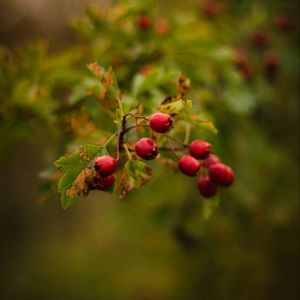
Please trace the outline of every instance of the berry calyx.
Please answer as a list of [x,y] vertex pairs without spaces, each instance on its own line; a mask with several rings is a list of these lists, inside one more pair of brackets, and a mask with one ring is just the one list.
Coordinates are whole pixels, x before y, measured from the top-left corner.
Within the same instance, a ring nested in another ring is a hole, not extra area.
[[106,177],[102,177],[98,174],[96,173],[93,178],[92,182],[90,183],[89,188],[91,190],[108,190],[112,188],[114,184],[115,180],[115,176],[114,175],[110,175]]
[[211,153],[205,161],[204,161],[203,165],[207,168],[208,168],[212,165],[218,163],[222,162],[221,161],[220,158],[216,155],[212,154]]
[[189,155],[184,155],[178,162],[178,167],[182,173],[183,173],[188,176],[195,176],[198,172],[200,169],[201,165],[198,160],[196,160],[193,156]]
[[138,27],[143,30],[147,30],[152,24],[152,22],[151,18],[145,15],[140,15],[137,20]]
[[94,168],[97,173],[103,177],[111,175],[116,170],[117,164],[117,160],[112,157],[108,155],[104,155],[106,156],[100,156],[96,158],[94,164]]
[[208,143],[208,142],[201,140],[196,140],[192,142],[189,147],[189,151],[192,156],[198,159],[204,159],[208,157],[211,151],[211,144]]
[[209,169],[209,175],[213,182],[217,185],[223,186],[227,186],[231,185],[234,181],[235,177],[235,175],[233,171],[230,167],[225,165],[221,163],[218,163],[211,165]]
[[216,194],[217,188],[215,184],[209,176],[205,175],[204,175],[200,177],[197,183],[198,188],[200,192],[204,197],[209,198],[213,197]]
[[165,133],[172,129],[173,127],[173,121],[172,117],[168,114],[159,112],[155,113],[150,117],[150,126],[152,130],[161,133]]
[[158,148],[156,144],[151,139],[147,138],[142,138],[136,143],[135,147],[135,151],[137,155],[146,160],[150,160],[155,159],[158,154]]

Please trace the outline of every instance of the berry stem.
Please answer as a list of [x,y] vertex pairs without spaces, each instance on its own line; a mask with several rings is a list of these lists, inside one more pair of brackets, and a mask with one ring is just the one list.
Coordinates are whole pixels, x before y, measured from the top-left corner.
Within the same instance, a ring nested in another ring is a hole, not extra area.
[[171,152],[179,159],[180,158],[178,154],[177,154],[175,149],[171,141],[169,139],[168,142],[169,143]]
[[189,145],[189,144],[182,142],[178,140],[173,137],[166,134],[164,136],[169,139],[172,140],[178,144],[180,144],[184,146],[184,147],[188,147]]

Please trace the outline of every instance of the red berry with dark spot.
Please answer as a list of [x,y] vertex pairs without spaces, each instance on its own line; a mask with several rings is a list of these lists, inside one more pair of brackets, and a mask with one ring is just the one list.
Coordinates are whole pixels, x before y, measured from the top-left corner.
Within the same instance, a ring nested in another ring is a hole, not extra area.
[[115,176],[114,175],[110,175],[106,177],[102,177],[98,174],[96,173],[93,178],[91,184],[90,182],[89,189],[92,190],[108,190],[112,188],[114,184],[115,180]]
[[112,157],[107,155],[105,156],[100,156],[95,159],[94,166],[95,171],[100,175],[104,177],[107,176],[111,175],[115,171],[117,166],[117,161]]
[[140,29],[145,30],[146,30],[152,25],[152,21],[151,18],[145,15],[142,15],[138,17],[137,22],[138,25]]
[[185,155],[179,160],[178,165],[179,168],[181,172],[188,176],[195,176],[200,169],[201,165],[199,161],[194,158],[193,156],[189,155]]
[[210,154],[208,158],[204,161],[203,165],[207,168],[208,168],[212,165],[218,163],[222,162],[221,161],[220,159],[217,155],[211,154]]
[[155,159],[158,154],[158,148],[157,146],[151,139],[147,138],[142,138],[136,143],[135,147],[135,151],[137,155],[146,160],[150,160]]
[[235,175],[233,171],[230,167],[225,165],[221,163],[218,163],[211,165],[209,169],[209,175],[213,182],[217,185],[223,186],[227,186],[231,185],[234,181],[235,179]]
[[217,189],[215,184],[208,175],[204,175],[200,177],[197,183],[199,191],[204,197],[209,198],[213,197],[216,193]]
[[203,159],[207,158],[210,154],[211,150],[211,144],[208,143],[208,142],[201,140],[196,140],[192,142],[189,147],[189,151],[192,156],[198,159]]
[[152,130],[161,133],[165,133],[169,131],[169,130],[173,128],[173,120],[171,116],[169,114],[158,112],[159,113],[154,113],[150,118],[150,126]]

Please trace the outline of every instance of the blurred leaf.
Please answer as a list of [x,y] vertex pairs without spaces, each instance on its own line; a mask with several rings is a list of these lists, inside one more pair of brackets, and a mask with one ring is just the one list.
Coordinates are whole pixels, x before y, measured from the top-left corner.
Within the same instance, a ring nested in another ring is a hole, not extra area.
[[169,103],[161,104],[158,108],[159,111],[162,112],[170,114],[178,114],[182,112],[190,110],[192,107],[192,100],[188,100],[180,99]]

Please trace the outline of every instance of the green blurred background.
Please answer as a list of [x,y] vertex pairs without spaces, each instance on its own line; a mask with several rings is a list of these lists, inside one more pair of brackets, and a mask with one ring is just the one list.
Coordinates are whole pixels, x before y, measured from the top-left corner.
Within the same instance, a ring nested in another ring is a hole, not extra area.
[[[299,69],[298,50],[299,4],[295,1],[265,1],[262,10],[257,10],[257,18],[273,10],[286,12],[293,18],[296,33],[278,40],[285,62],[283,74],[271,91],[265,91],[267,100],[262,99],[251,111],[246,113],[237,105],[212,104],[211,110],[219,130],[218,138],[214,138],[216,152],[235,170],[237,177],[235,185],[230,189],[221,191],[219,199],[214,202],[205,201],[199,196],[193,183],[178,174],[173,174],[160,167],[154,167],[155,175],[153,181],[141,190],[134,192],[126,200],[118,200],[109,195],[92,195],[82,199],[65,211],[60,208],[59,197],[41,205],[37,203],[40,180],[38,173],[47,166],[55,145],[43,131],[37,129],[33,140],[27,141],[20,139],[0,157],[0,195],[1,249],[0,295],[2,299],[163,299],[299,299]],[[38,38],[48,40],[54,52],[70,46],[77,42],[68,25],[70,18],[83,15],[88,1],[18,1],[0,1],[0,44],[8,49],[22,48],[28,41]],[[200,1],[156,1],[161,15],[171,15],[181,10],[193,11]],[[242,13],[247,19],[247,6],[251,1],[228,1],[236,10],[227,12],[228,16]]]

